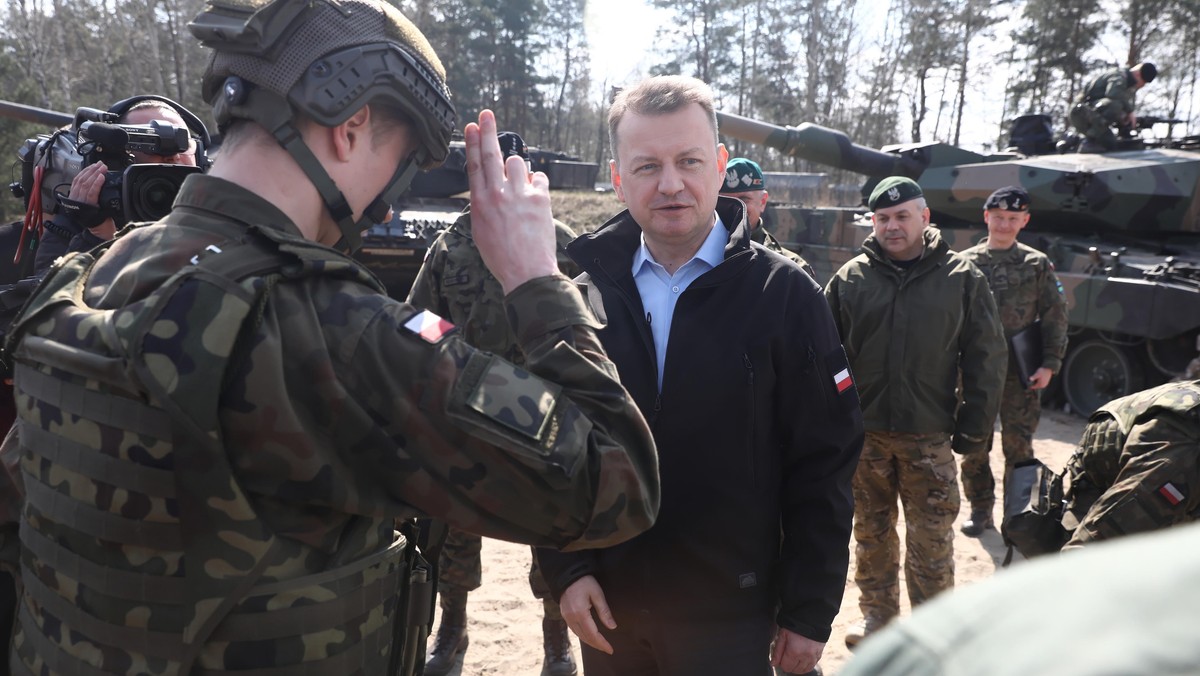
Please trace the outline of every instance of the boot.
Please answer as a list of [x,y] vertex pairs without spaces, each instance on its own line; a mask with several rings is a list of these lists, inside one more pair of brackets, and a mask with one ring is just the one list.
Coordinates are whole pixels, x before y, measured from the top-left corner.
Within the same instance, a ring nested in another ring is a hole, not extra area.
[[978,537],[987,529],[994,528],[992,513],[992,509],[980,509],[972,508],[970,516],[968,520],[961,525],[961,532],[966,535],[972,537]]
[[848,629],[845,638],[845,643],[848,649],[853,650],[865,638],[883,628],[887,622],[871,618],[868,618]]
[[556,620],[547,618],[542,621],[544,641],[544,653],[543,676],[574,676],[578,672],[572,653],[572,648],[566,622],[560,619]]
[[444,676],[452,670],[460,653],[465,653],[469,643],[466,622],[466,612],[467,592],[443,591],[440,596],[442,611],[441,620],[435,638],[434,645],[424,666],[424,675],[429,676]]

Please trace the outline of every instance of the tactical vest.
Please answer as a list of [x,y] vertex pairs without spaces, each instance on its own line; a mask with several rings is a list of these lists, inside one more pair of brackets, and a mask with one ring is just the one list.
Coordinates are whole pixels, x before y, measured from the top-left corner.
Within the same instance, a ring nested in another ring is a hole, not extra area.
[[1200,408],[1200,386],[1195,382],[1179,382],[1166,384],[1111,401],[1092,414],[1078,448],[1066,464],[1067,489],[1066,498],[1069,508],[1063,524],[1070,529],[1075,528],[1093,503],[1114,483],[1121,468],[1121,456],[1128,436],[1136,425],[1165,413],[1181,417],[1195,415]]
[[[381,291],[371,274],[341,254],[270,229],[230,224],[226,243],[209,247],[147,298],[116,310],[96,310],[84,303],[84,288],[96,259],[91,253],[66,257],[39,288],[18,319],[6,345],[15,361],[25,508],[21,525],[23,595],[10,665],[13,674],[187,674],[257,676],[411,673],[415,661],[402,644],[423,644],[432,602],[428,569],[403,533],[372,555],[332,569],[280,582],[259,582],[279,557],[281,541],[256,514],[231,468],[218,425],[218,404],[225,379],[244,354],[275,284],[311,275],[353,276]],[[203,349],[180,350],[174,337],[201,334]]]

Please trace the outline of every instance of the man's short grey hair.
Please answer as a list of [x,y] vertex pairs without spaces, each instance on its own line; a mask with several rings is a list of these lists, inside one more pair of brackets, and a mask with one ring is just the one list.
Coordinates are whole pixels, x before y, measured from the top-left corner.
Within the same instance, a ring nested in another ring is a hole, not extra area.
[[692,104],[699,104],[710,120],[714,146],[718,145],[717,123],[712,89],[704,82],[696,78],[681,76],[656,76],[644,80],[632,88],[620,91],[614,99],[608,114],[609,139],[614,160],[619,160],[617,155],[618,135],[618,126],[627,112],[645,116],[663,115],[675,112]]

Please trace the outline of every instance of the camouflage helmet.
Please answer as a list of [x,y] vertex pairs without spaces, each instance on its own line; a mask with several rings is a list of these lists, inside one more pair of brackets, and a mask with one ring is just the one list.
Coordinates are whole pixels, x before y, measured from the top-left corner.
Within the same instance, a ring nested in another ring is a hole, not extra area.
[[215,52],[203,79],[203,98],[213,106],[214,117],[222,131],[235,119],[250,119],[262,125],[292,154],[320,192],[351,249],[357,248],[360,232],[371,224],[353,221],[341,193],[300,138],[294,124],[301,115],[329,128],[344,122],[367,103],[381,99],[402,109],[411,123],[418,149],[399,167],[394,179],[367,212],[363,220],[379,221],[407,187],[417,168],[434,168],[446,158],[456,119],[441,62],[422,33],[396,8],[381,0],[209,0],[206,8],[188,25],[192,33]]

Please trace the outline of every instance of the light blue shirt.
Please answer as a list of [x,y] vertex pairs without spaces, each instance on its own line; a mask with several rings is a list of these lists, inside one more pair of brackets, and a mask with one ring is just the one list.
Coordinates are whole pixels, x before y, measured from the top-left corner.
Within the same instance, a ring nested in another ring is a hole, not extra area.
[[632,271],[652,333],[658,371],[657,376],[658,387],[661,392],[665,360],[675,306],[679,297],[694,280],[723,261],[725,247],[730,236],[718,215],[710,232],[693,258],[678,268],[674,275],[669,274],[653,257],[645,242],[644,233],[633,259]]

